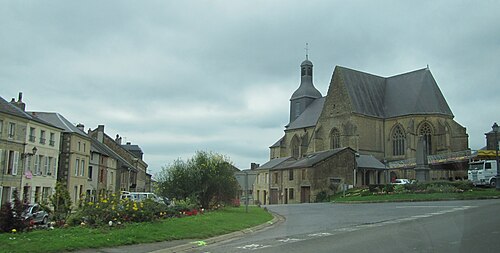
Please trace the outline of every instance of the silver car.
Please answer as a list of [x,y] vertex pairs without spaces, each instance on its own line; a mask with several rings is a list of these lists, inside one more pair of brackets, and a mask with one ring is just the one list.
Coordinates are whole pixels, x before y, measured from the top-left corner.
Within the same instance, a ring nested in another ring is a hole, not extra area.
[[48,214],[40,205],[36,204],[30,204],[23,212],[21,216],[26,220],[32,220],[36,224],[47,224],[48,220]]

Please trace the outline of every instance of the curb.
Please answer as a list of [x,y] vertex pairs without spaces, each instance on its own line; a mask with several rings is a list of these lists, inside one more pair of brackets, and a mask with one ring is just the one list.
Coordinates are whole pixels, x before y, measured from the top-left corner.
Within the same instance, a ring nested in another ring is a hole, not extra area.
[[208,245],[223,242],[235,239],[251,233],[258,232],[272,227],[276,225],[280,224],[285,221],[285,217],[273,212],[267,211],[273,215],[273,219],[272,220],[262,224],[249,228],[243,230],[237,231],[231,233],[209,238],[202,241],[197,242],[204,242],[201,244],[197,244],[196,245],[197,241],[190,243],[180,245],[169,248],[153,251],[150,253],[166,253],[183,252],[189,250],[200,248],[206,245]]
[[455,201],[476,200],[483,200],[500,199],[500,196],[483,196],[485,197],[469,198],[452,198],[430,199],[412,199],[390,200],[385,200],[375,201],[377,200],[369,201],[333,201],[329,203],[336,204],[359,204],[380,203],[386,203],[407,202],[425,202],[446,201]]

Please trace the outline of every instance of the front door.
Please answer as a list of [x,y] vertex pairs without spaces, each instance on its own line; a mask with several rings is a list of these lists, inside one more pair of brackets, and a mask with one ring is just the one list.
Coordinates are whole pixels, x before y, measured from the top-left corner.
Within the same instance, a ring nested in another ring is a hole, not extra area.
[[278,189],[271,189],[270,192],[270,199],[269,204],[278,204]]
[[310,186],[302,186],[301,189],[301,203],[309,203],[310,201]]

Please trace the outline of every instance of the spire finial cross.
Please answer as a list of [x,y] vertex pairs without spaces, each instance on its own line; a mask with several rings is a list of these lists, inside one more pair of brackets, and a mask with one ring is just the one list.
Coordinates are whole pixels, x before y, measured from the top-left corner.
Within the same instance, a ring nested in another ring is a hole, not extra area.
[[308,53],[309,47],[308,49],[308,44],[307,42],[305,48],[306,56],[306,60],[308,60]]

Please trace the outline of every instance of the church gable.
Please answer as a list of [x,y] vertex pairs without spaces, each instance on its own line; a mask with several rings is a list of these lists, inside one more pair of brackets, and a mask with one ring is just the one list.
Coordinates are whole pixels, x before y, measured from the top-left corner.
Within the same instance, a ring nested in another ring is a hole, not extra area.
[[400,75],[387,78],[386,85],[385,114],[385,118],[395,117],[412,114],[441,114],[453,117],[453,115],[445,99],[431,73],[429,69],[423,69]]

